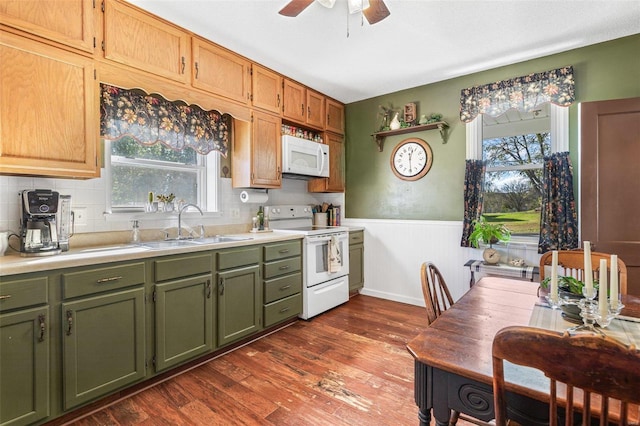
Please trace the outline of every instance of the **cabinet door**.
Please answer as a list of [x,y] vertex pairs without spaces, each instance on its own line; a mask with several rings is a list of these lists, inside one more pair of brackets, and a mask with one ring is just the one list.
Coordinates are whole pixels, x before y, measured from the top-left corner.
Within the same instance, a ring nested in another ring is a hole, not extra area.
[[208,275],[190,278],[155,285],[155,294],[156,370],[160,371],[212,350],[214,346],[213,339],[213,328],[212,275]]
[[193,37],[193,58],[192,83],[194,87],[243,103],[248,104],[250,96],[250,62],[243,58],[214,44]]
[[112,0],[106,0],[104,12],[104,58],[182,83],[187,83],[190,62],[189,51],[189,35],[182,30],[123,2]]
[[281,114],[282,98],[282,77],[278,74],[253,63],[252,70],[252,106],[263,109],[277,114]]
[[67,302],[61,305],[63,341],[63,368],[64,410],[69,409],[133,383],[145,377],[145,333],[144,310],[144,290],[140,288]]
[[320,129],[324,129],[325,119],[325,97],[319,93],[309,89],[306,89],[306,107],[307,111],[306,120],[306,124]]
[[32,309],[18,311],[13,313],[0,315],[0,424],[23,425],[35,423],[49,415],[49,344],[48,307],[41,307]]
[[95,34],[94,17],[95,1],[87,0],[45,1],[39,0],[0,0],[0,17],[3,24],[76,48],[89,52],[94,52],[94,38]]
[[364,244],[349,245],[349,291],[355,291],[359,290],[363,287],[364,281]]
[[294,82],[285,78],[283,86],[283,117],[301,123],[305,123],[306,111],[305,105],[306,97],[306,89],[304,86]]
[[331,99],[326,99],[326,120],[325,127],[327,131],[331,131],[343,135],[344,133],[344,105],[335,101]]
[[326,142],[329,146],[329,159],[330,176],[326,178],[313,179],[308,182],[308,190],[311,192],[344,192],[345,186],[345,165],[343,136],[327,132],[325,135]]
[[258,331],[262,328],[262,288],[259,277],[259,265],[236,269],[218,273],[217,277],[218,291],[218,344],[222,346]]
[[0,104],[0,173],[64,177],[88,178],[100,175],[97,160],[98,132],[98,85],[94,73],[94,65],[91,59],[31,40],[0,31],[0,98],[4,100]]
[[254,111],[252,125],[253,129],[252,134],[252,151],[251,155],[252,171],[251,181],[253,187],[272,188],[279,188],[281,185],[281,169],[282,165],[281,150],[281,122],[280,118],[272,115]]

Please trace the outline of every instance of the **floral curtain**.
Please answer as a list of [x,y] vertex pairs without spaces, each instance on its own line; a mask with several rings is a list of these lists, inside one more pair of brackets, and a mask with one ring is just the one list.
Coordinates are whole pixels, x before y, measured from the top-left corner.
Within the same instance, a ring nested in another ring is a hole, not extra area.
[[128,90],[101,83],[101,114],[100,118],[101,136],[107,139],[116,140],[128,135],[141,144],[148,145],[160,143],[174,150],[192,149],[201,154],[205,155],[214,150],[219,152],[226,158],[228,150],[232,117],[214,110],[206,111],[195,105],[186,105],[182,103],[169,101],[156,94],[151,95],[139,90]]
[[482,209],[484,186],[484,180],[486,165],[484,161],[480,160],[466,160],[466,165],[464,187],[464,207],[463,230],[461,242],[461,247],[471,247],[469,237],[473,230],[473,221],[479,219],[482,213]]
[[487,114],[493,117],[499,116],[510,109],[517,109],[521,111],[532,111],[545,102],[550,102],[559,106],[569,106],[575,101],[575,95],[573,73],[573,66],[567,66],[558,69],[524,76],[479,86],[467,88],[461,91],[460,110],[460,120],[466,123],[473,121],[480,114]]
[[571,160],[567,151],[544,157],[542,209],[541,216],[541,225],[538,252],[542,253],[552,250],[566,250],[579,247],[577,223],[577,217],[573,192],[573,181]]

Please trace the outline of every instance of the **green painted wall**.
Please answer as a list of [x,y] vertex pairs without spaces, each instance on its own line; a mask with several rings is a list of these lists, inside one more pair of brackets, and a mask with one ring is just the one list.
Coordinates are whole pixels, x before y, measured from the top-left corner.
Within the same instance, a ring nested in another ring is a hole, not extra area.
[[[576,102],[570,108],[570,150],[575,172],[578,168],[578,106],[579,102],[636,97],[640,96],[640,34],[528,61],[393,93],[346,105],[346,190],[345,194],[346,216],[350,218],[442,220],[461,220],[463,213],[463,189],[465,154],[465,125],[459,119],[459,101],[461,89],[573,64],[576,83]],[[418,102],[418,114],[441,113],[450,125],[448,142],[443,145],[438,130],[432,130],[387,137],[383,152],[379,152],[371,135],[378,124],[379,105],[400,107],[409,102]],[[390,168],[390,154],[396,144],[407,137],[416,137],[426,140],[431,146],[434,158],[432,168],[426,176],[415,182],[406,182],[395,177]]]

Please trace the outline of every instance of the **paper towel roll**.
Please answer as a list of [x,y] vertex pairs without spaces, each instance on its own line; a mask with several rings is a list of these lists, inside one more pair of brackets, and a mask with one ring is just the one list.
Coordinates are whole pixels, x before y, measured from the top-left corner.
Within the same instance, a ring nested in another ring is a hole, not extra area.
[[264,192],[256,192],[242,191],[240,194],[240,200],[244,203],[250,203],[263,204],[268,201],[268,194]]

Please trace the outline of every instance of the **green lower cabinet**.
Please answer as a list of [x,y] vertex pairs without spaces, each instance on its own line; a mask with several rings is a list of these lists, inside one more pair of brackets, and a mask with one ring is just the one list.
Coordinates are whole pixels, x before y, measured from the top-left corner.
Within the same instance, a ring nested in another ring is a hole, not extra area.
[[155,357],[156,371],[161,371],[208,352],[214,349],[213,329],[214,323],[214,311],[212,281],[212,274],[204,275],[155,285]]
[[49,415],[49,336],[48,307],[39,307],[0,315],[0,424],[14,426],[31,424],[45,418]]
[[363,288],[364,284],[364,231],[356,231],[350,233],[349,237],[349,292],[356,292]]
[[218,324],[218,345],[222,346],[261,330],[262,326],[262,287],[259,275],[259,264],[256,265],[219,272],[217,276]]
[[127,290],[61,303],[63,352],[63,403],[65,411],[145,378],[145,343],[144,288]]

